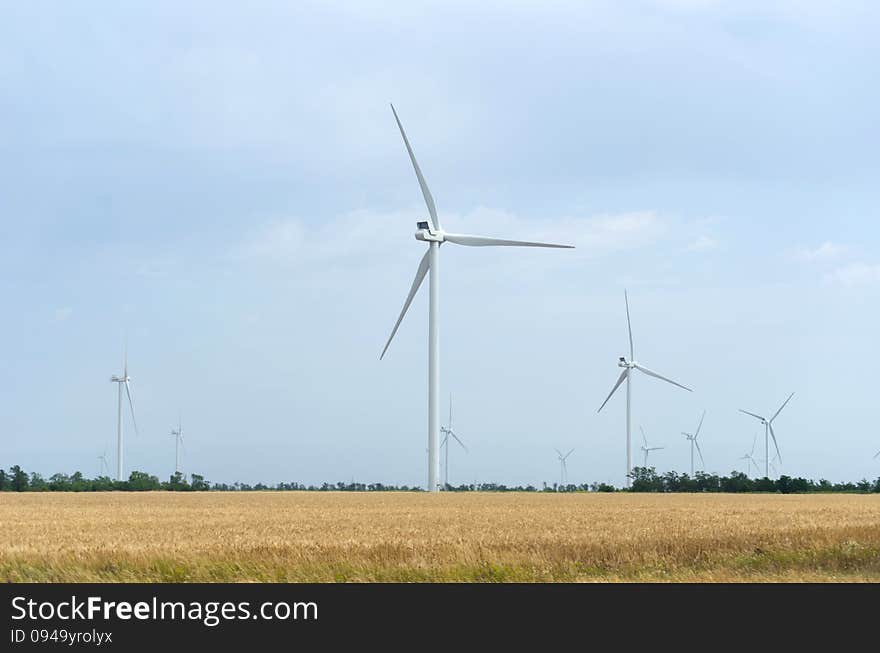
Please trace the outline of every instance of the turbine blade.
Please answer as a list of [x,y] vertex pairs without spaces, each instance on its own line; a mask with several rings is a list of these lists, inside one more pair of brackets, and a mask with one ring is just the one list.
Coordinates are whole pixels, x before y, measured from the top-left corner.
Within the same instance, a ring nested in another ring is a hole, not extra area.
[[773,417],[770,418],[769,422],[772,422],[776,418],[791,399],[795,393],[791,393],[791,394],[774,414]]
[[449,418],[448,428],[451,429],[452,427],[452,394],[450,394]]
[[450,431],[449,433],[455,440],[465,451],[465,452],[469,453],[469,452],[468,448],[464,444],[458,437],[454,432]]
[[574,248],[574,246],[539,242],[511,240],[464,234],[445,233],[444,238],[446,241],[465,246],[508,246],[531,247],[556,248]]
[[410,290],[399,316],[380,356],[380,360],[383,358],[404,317],[430,266],[429,251],[428,249],[421,260]]
[[602,404],[597,411],[598,414],[610,399],[611,397],[627,376],[629,372],[629,368],[624,368],[611,391],[608,396]]
[[753,445],[749,454],[750,456],[754,454],[754,452],[757,440],[758,435],[756,432],[753,439]]
[[126,380],[125,383],[126,392],[131,413],[133,423],[136,435],[139,435],[139,433],[135,417],[132,398],[130,388],[130,381]]
[[560,450],[555,448],[554,450],[557,452],[559,458],[562,459],[563,456]]
[[701,465],[703,466],[705,465],[703,457],[698,441],[695,438],[693,441],[695,445],[701,461]]
[[765,419],[761,416],[756,414],[742,409],[738,409],[740,413],[741,412],[754,417],[758,419],[763,421]]
[[643,437],[643,441],[646,448],[648,444],[645,433],[643,429],[640,424],[640,430]]
[[565,454],[564,459],[568,459],[566,458],[571,455],[572,452],[573,454],[574,448],[572,448],[569,452]]
[[631,325],[630,315],[628,303],[628,295],[625,289],[625,301],[627,318],[628,330],[630,346],[630,360],[632,361],[634,358],[634,353],[633,338],[632,334]]
[[771,423],[768,423],[769,430],[776,450],[777,456],[779,458],[779,462],[782,463],[781,456],[779,450],[778,445],[773,428]]
[[873,458],[876,459],[879,455],[880,457],[880,451],[878,451]]
[[433,229],[440,229],[441,227],[437,214],[433,198],[420,169],[406,134],[397,114],[395,109],[392,103],[391,107],[396,121],[403,139],[410,158],[430,215],[431,225]]
[[633,363],[634,367],[635,367],[644,373],[662,380],[681,388],[692,392],[692,389],[688,387],[676,382],[653,371],[637,363]]
[[699,434],[703,422],[705,417],[706,411],[704,410],[699,423],[698,428],[694,435],[695,440]]

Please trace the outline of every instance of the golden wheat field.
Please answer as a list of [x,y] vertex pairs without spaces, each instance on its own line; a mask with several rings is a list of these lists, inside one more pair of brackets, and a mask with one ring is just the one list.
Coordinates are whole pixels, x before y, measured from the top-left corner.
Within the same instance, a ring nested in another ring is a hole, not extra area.
[[880,495],[712,495],[412,493],[156,493],[0,493],[0,578],[6,581],[210,581],[735,581],[880,581]]

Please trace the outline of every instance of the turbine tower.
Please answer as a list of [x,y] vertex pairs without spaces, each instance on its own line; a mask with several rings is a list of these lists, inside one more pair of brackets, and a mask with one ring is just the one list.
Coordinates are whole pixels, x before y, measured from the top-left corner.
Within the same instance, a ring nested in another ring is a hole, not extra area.
[[697,440],[706,412],[705,410],[704,410],[697,428],[696,432],[692,434],[684,432],[681,433],[691,442],[690,451],[690,456],[691,462],[690,469],[692,478],[694,475],[694,446],[699,454],[702,466],[704,467],[704,460]]
[[117,431],[117,481],[123,481],[123,386],[127,397],[133,423],[136,435],[138,434],[137,424],[136,423],[130,389],[130,378],[128,374],[127,361],[127,349],[124,355],[124,368],[122,376],[112,375],[110,381],[118,384],[118,408]]
[[769,420],[762,416],[739,408],[739,412],[749,415],[759,420],[764,427],[765,433],[765,476],[769,478],[770,457],[769,456],[769,441],[768,434],[772,438],[778,459],[782,463],[781,457],[772,424],[793,396],[792,392],[785,401]]
[[380,356],[381,361],[425,276],[430,272],[429,289],[428,368],[428,491],[435,492],[440,490],[439,456],[440,428],[439,399],[440,384],[439,377],[439,248],[445,242],[468,246],[506,246],[572,248],[572,246],[535,242],[527,242],[461,234],[448,233],[444,231],[439,220],[433,198],[422,174],[402,125],[392,104],[392,110],[420,186],[429,214],[425,220],[417,222],[416,239],[428,244],[428,249],[422,257],[403,307]]
[[182,429],[181,421],[179,417],[179,424],[177,429],[172,429],[171,434],[175,439],[175,474],[180,474],[179,455],[180,448],[183,444]]
[[641,448],[643,452],[644,456],[644,462],[643,467],[647,470],[647,465],[649,452],[664,449],[664,446],[649,447],[645,432],[640,425],[640,429],[643,439],[643,444]]
[[444,489],[449,489],[449,439],[450,435],[468,454],[468,449],[459,438],[452,430],[452,397],[450,394],[449,422],[447,427],[441,427],[441,432],[444,436],[441,445],[444,449],[445,455],[444,473],[445,477],[444,482]]
[[571,454],[575,449],[573,448],[563,455],[560,450],[556,449],[554,450],[557,452],[560,463],[560,489],[565,486],[567,478],[567,469],[566,460]]
[[621,384],[626,380],[626,486],[630,488],[632,467],[631,462],[631,382],[633,370],[638,370],[645,374],[659,379],[691,392],[691,389],[659,374],[643,366],[634,360],[634,350],[627,294],[625,290],[625,300],[630,349],[630,357],[628,361],[624,356],[619,358],[618,366],[623,369],[614,386],[608,396],[599,408],[597,412],[601,411]]
[[740,460],[748,460],[747,471],[747,476],[751,471],[752,465],[754,465],[756,472],[760,474],[760,469],[754,457],[754,452],[756,444],[757,438],[757,432],[753,439],[753,445],[750,452],[740,457]]

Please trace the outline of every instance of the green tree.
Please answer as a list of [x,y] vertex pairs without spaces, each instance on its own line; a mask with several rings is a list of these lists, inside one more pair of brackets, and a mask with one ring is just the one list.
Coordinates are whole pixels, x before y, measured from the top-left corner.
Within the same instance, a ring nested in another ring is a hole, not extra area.
[[10,468],[11,483],[10,483],[12,491],[22,492],[27,490],[29,485],[27,473],[22,470],[19,465],[15,465]]

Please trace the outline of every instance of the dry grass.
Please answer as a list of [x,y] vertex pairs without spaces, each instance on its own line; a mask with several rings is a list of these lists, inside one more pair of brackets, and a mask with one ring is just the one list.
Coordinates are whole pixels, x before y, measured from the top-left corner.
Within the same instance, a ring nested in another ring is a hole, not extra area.
[[815,496],[544,494],[287,493],[162,493],[0,494],[0,579],[11,581],[746,581],[880,581],[880,496],[852,495]]

